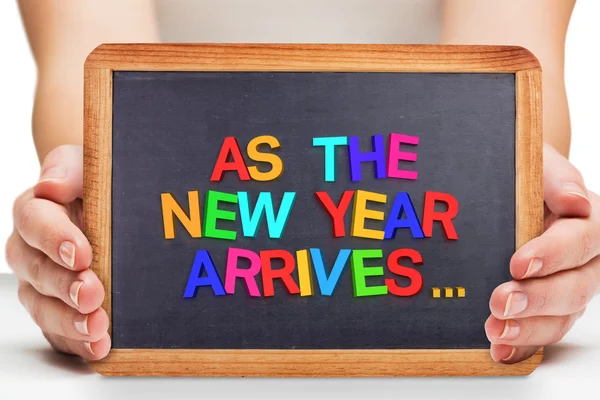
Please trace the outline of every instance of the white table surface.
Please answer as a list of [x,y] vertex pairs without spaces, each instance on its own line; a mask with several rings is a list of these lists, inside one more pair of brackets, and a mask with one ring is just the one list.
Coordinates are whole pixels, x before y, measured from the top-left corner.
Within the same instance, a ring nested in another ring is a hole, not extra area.
[[513,399],[564,399],[568,400],[600,399],[600,303],[598,299],[589,306],[586,313],[561,343],[547,348],[543,363],[529,377],[439,378],[397,378],[323,379],[189,378],[134,378],[102,377],[87,367],[86,363],[75,357],[63,356],[53,352],[17,300],[17,283],[13,276],[0,274],[0,400],[29,399],[41,400],[54,399],[145,399],[226,399],[230,398],[257,399],[279,399],[358,398],[367,400],[394,399],[476,400]]

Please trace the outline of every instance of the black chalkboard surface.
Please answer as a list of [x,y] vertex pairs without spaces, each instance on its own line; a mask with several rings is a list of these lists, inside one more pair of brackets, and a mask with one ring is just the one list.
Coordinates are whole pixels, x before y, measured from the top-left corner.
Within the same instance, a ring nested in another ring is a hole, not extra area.
[[[311,68],[295,68],[293,59],[284,68],[240,66],[233,68],[190,67],[183,63],[161,68],[142,59],[139,65],[111,66],[109,94],[95,95],[109,109],[110,118],[109,141],[91,146],[86,137],[86,171],[99,170],[88,157],[101,146],[109,156],[104,193],[96,186],[94,192],[110,204],[102,228],[108,239],[110,273],[103,278],[109,291],[113,353],[125,348],[154,351],[232,350],[347,351],[490,349],[483,326],[490,313],[488,303],[493,288],[510,279],[508,264],[517,246],[538,229],[537,156],[531,156],[537,133],[522,110],[538,108],[537,99],[520,96],[524,79],[514,70],[461,71],[449,65],[447,73],[424,63],[422,70],[380,70],[376,67],[324,69],[318,62]],[[271,198],[274,215],[251,221],[261,199]],[[86,84],[100,69],[91,58],[86,65]],[[87,128],[102,126],[86,107]],[[276,170],[278,158],[283,170],[262,180],[270,170]],[[330,211],[340,206],[341,216],[334,221]],[[260,136],[270,136],[271,143],[255,144]],[[392,54],[410,50],[386,48]],[[323,144],[328,140],[338,141],[336,147]],[[103,62],[101,47],[96,62]],[[519,218],[524,206],[529,215]],[[199,54],[208,50],[198,45]]]

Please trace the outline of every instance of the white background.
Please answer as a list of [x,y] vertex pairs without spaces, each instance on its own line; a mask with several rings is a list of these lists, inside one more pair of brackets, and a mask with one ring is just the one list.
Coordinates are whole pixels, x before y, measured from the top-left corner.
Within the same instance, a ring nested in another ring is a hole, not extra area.
[[[16,1],[2,0],[0,4],[0,41],[5,59],[0,64],[0,174],[1,181],[0,192],[0,241],[3,245],[12,228],[11,217],[12,200],[37,179],[39,168],[30,130],[31,113],[36,76],[35,67],[20,20]],[[600,35],[600,1],[590,0],[580,0],[575,9],[567,39],[566,70],[566,80],[571,112],[573,133],[571,160],[582,172],[589,187],[596,191],[600,190],[600,175],[599,171],[600,132],[597,125],[600,103],[597,96],[600,91],[600,82],[597,67],[600,63],[597,47],[597,39]],[[4,261],[0,260],[0,273],[9,271]]]

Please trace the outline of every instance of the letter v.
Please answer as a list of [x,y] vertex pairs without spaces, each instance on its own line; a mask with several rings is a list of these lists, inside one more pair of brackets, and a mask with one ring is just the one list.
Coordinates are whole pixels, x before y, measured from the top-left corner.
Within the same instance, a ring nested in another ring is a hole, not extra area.
[[321,252],[319,248],[311,248],[310,251],[315,272],[322,296],[331,296],[344,269],[352,251],[348,249],[341,249],[339,252],[328,278],[325,268]]

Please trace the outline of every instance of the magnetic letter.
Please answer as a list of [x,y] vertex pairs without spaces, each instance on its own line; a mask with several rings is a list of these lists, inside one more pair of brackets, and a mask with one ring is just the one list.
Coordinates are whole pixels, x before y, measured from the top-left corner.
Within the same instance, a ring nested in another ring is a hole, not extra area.
[[270,238],[279,239],[286,225],[295,199],[296,192],[285,192],[282,199],[277,216],[275,215],[271,192],[260,192],[255,206],[251,216],[250,212],[248,192],[238,192],[238,198],[240,215],[244,236],[249,237],[255,237],[260,223],[264,214],[266,214],[267,226]]
[[237,204],[238,199],[236,194],[231,194],[212,190],[207,192],[204,217],[205,221],[205,225],[204,229],[205,233],[205,237],[215,238],[229,240],[235,240],[237,235],[236,231],[222,229],[218,229],[216,226],[217,220],[222,220],[235,221],[236,213],[232,211],[218,209],[218,205],[219,201]]
[[[256,282],[255,277],[261,270],[261,261],[259,255],[249,250],[233,248],[229,248],[228,252],[226,268],[225,290],[229,294],[234,294],[236,278],[243,278],[248,289],[248,293],[253,297],[260,297],[261,295]],[[250,261],[250,267],[247,269],[241,269],[237,268],[239,258],[244,258]]]
[[[416,238],[423,238],[424,236],[417,216],[414,209],[412,202],[408,193],[404,192],[398,192],[388,218],[385,229],[385,239],[394,239],[397,229],[404,228],[409,228],[413,237]],[[403,211],[406,217],[407,218],[401,218]]]
[[338,205],[335,205],[327,192],[315,192],[317,199],[322,203],[332,220],[333,228],[333,237],[345,237],[345,231],[344,216],[355,192],[348,190],[343,193]]
[[366,286],[366,277],[380,276],[384,276],[384,269],[380,266],[376,266],[368,267],[364,265],[364,259],[383,258],[383,253],[381,249],[372,249],[370,250],[353,250],[351,259],[352,275],[354,291],[355,297],[365,296],[384,295],[388,293],[388,288],[386,285],[374,286]]
[[188,191],[189,218],[185,212],[170,193],[161,193],[161,203],[163,219],[164,233],[165,239],[171,239],[175,238],[174,220],[173,215],[175,215],[183,225],[192,238],[201,238],[201,224],[199,206],[199,191]]
[[[432,237],[433,223],[435,221],[441,221],[446,237],[452,240],[457,240],[458,237],[451,219],[455,218],[458,212],[458,201],[452,196],[445,193],[427,191],[425,195],[424,206],[423,227],[423,231],[426,237]],[[435,212],[435,201],[445,203],[448,210],[441,212]]]
[[368,219],[380,221],[384,220],[384,212],[380,211],[370,210],[366,208],[367,201],[371,201],[381,203],[385,203],[388,195],[360,190],[357,190],[355,196],[351,230],[352,236],[382,240],[384,239],[384,231],[365,228],[365,220]]
[[320,249],[316,248],[311,248],[310,251],[313,264],[319,285],[321,294],[325,296],[331,296],[341,275],[351,253],[351,250],[347,249],[342,249],[340,250],[329,275],[326,273],[322,255]]
[[399,287],[393,278],[384,279],[389,291],[389,292],[397,296],[406,297],[415,295],[422,289],[423,281],[421,274],[415,269],[403,266],[398,263],[401,257],[409,257],[414,264],[422,264],[423,261],[420,253],[413,249],[406,248],[402,249],[397,249],[389,255],[387,262],[388,269],[393,273],[400,276],[408,278],[411,282],[409,286],[405,287]]
[[372,135],[372,151],[363,153],[360,152],[359,143],[359,138],[356,136],[349,137],[349,156],[351,176],[351,181],[362,181],[361,162],[375,162],[375,178],[380,179],[386,177],[386,164],[384,139],[383,135]]
[[[212,260],[207,250],[197,250],[188,280],[183,298],[192,298],[196,296],[198,287],[207,286],[211,286],[213,291],[216,296],[221,296],[226,294]],[[207,276],[202,277],[203,266]]]
[[300,290],[300,294],[302,297],[307,296],[312,296],[314,292],[310,265],[310,261],[307,249],[296,251]]
[[[239,146],[235,137],[230,136],[225,138],[211,176],[210,181],[215,182],[221,181],[223,176],[223,172],[228,171],[237,171],[239,179],[242,181],[248,181],[250,178],[245,162],[240,150]],[[230,153],[233,161],[227,161],[229,155]]]
[[419,142],[419,138],[415,136],[404,135],[404,134],[391,133],[389,137],[389,155],[387,176],[392,178],[416,180],[418,176],[418,172],[397,169],[399,160],[415,162],[417,158],[416,153],[400,151],[400,144],[403,143],[416,146]]
[[345,135],[340,137],[321,137],[313,138],[313,146],[325,146],[325,181],[330,182],[334,182],[336,177],[335,170],[336,165],[335,152],[335,146],[347,145],[348,139]]
[[277,179],[283,172],[283,163],[280,157],[275,154],[269,153],[263,153],[258,151],[258,147],[262,144],[266,144],[270,146],[271,149],[275,149],[280,148],[280,144],[277,138],[269,135],[265,135],[256,137],[250,141],[247,147],[247,151],[249,158],[255,161],[271,164],[271,170],[267,172],[260,172],[257,166],[252,166],[248,167],[249,174],[254,181],[269,181]]
[[[290,294],[296,294],[300,293],[300,289],[290,274],[295,270],[295,261],[293,255],[284,250],[267,250],[260,252],[260,259],[262,266],[262,275],[264,295],[266,297],[270,297],[274,296],[274,292],[273,279],[281,279]],[[283,268],[273,270],[271,262],[275,257],[282,260],[284,265]]]

